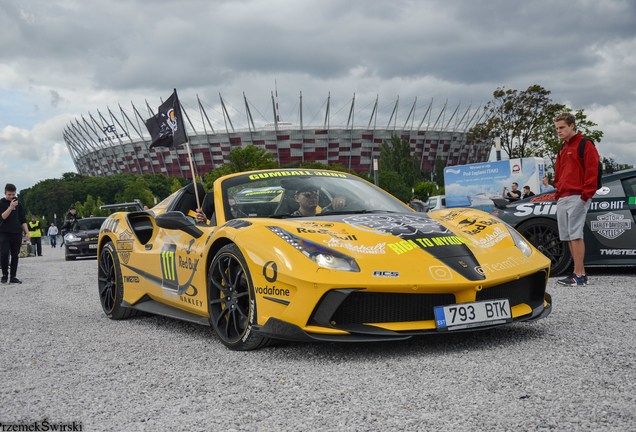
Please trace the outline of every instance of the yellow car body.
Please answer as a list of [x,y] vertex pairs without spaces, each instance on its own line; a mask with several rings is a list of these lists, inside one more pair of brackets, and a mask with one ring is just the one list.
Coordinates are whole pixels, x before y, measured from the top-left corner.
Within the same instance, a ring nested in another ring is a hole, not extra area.
[[[424,214],[415,212],[395,198],[370,183],[347,173],[315,170],[270,170],[229,175],[218,179],[207,194],[198,184],[199,200],[209,221],[198,224],[192,216],[198,206],[193,184],[183,188],[148,211],[114,213],[103,224],[99,238],[99,292],[103,310],[111,319],[125,319],[140,310],[212,326],[224,344],[232,349],[247,350],[262,347],[271,339],[339,341],[368,341],[404,339],[420,334],[480,329],[546,317],[551,311],[551,298],[545,291],[551,262],[504,222],[486,213],[472,209],[445,209]],[[298,215],[299,189],[306,180],[317,189],[307,195],[317,200],[315,216]],[[333,203],[339,201],[343,207],[337,209]]]

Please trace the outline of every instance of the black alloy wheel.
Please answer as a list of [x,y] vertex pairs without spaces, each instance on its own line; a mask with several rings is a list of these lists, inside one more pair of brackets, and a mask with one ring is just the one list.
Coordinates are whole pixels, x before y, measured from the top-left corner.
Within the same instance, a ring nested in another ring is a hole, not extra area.
[[237,246],[232,243],[221,248],[211,263],[208,274],[208,295],[210,323],[223,344],[232,350],[253,350],[263,346],[270,340],[257,334],[251,328],[256,322],[256,308],[251,277],[246,262]]
[[541,252],[551,260],[550,276],[557,276],[565,273],[572,263],[572,257],[568,245],[559,238],[558,226],[556,222],[548,219],[542,219],[540,220],[532,220],[521,225],[518,229],[519,233]]
[[123,281],[119,259],[113,244],[110,241],[103,246],[99,257],[98,270],[98,290],[103,311],[110,318],[114,320],[119,320],[128,318],[136,314],[136,310],[122,306],[123,296]]

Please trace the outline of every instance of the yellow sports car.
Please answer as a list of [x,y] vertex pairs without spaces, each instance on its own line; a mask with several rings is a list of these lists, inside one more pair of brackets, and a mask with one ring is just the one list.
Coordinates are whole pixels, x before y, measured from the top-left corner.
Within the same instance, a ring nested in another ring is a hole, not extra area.
[[258,349],[273,339],[328,341],[370,341],[406,339],[416,335],[488,328],[514,322],[534,320],[547,316],[551,310],[551,296],[545,292],[551,262],[512,228],[489,214],[471,209],[444,209],[427,214],[418,213],[374,185],[355,176],[335,171],[281,169],[233,174],[218,179],[209,193],[199,183],[197,187],[201,208],[199,214],[194,184],[179,190],[148,211],[116,212],[103,223],[99,238],[98,283],[100,301],[105,314],[112,319],[126,319],[141,310],[211,326],[225,346],[238,350]]

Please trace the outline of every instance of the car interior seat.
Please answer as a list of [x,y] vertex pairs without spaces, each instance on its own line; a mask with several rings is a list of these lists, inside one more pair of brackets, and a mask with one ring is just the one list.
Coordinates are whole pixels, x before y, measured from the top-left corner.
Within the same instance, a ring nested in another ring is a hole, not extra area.
[[[196,211],[197,207],[197,202],[193,183],[190,183],[182,189],[183,191],[181,195],[173,204],[168,210],[171,211],[179,211],[186,215],[191,215]],[[199,198],[204,197],[205,193],[204,187],[201,183],[197,183],[197,186]]]
[[299,206],[298,202],[294,198],[295,190],[286,189],[280,199],[280,201],[274,212],[274,215],[290,214],[298,210]]
[[214,202],[214,196],[213,192],[208,192],[205,196],[202,203],[202,209],[207,218],[210,222],[210,225],[216,225],[215,211]]

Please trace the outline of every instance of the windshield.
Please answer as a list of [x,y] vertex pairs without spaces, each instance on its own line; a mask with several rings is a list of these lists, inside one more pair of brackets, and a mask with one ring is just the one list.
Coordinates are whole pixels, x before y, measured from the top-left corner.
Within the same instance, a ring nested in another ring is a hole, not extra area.
[[222,187],[226,215],[228,220],[233,218],[272,217],[280,218],[355,213],[380,212],[406,212],[411,211],[402,202],[354,175],[324,171],[294,170],[279,170],[262,172],[234,177],[224,181]]
[[106,218],[92,218],[90,219],[81,219],[77,220],[74,226],[74,232],[80,231],[87,230],[99,230],[102,224]]

